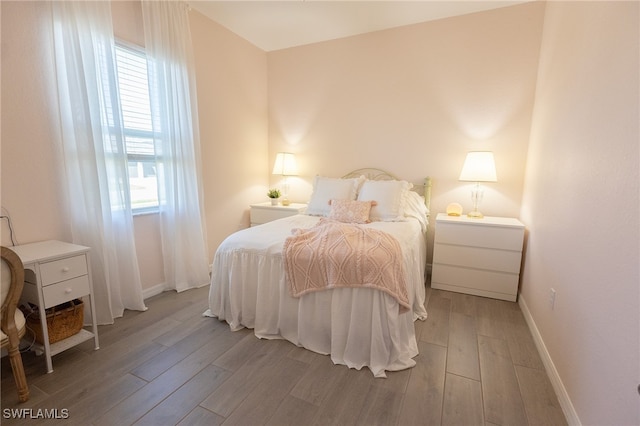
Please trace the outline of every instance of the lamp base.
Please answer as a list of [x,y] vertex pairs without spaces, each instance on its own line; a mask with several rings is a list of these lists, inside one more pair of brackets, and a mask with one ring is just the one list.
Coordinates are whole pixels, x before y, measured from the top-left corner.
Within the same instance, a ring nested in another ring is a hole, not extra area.
[[283,198],[281,201],[282,205],[284,206],[288,206],[292,203],[291,202],[288,198]]
[[467,214],[467,217],[476,219],[480,219],[484,217],[484,216],[481,212],[477,211],[472,211]]

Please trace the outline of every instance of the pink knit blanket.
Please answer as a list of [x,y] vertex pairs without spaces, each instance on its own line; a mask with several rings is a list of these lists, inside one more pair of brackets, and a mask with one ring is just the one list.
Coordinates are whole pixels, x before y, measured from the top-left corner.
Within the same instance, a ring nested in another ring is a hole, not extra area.
[[307,229],[295,229],[285,241],[283,250],[285,271],[290,293],[295,298],[310,292],[343,287],[362,287],[378,289],[392,296],[398,301],[400,313],[407,312],[410,308],[400,244],[393,236],[385,232],[360,225],[342,223],[323,218],[314,227]]

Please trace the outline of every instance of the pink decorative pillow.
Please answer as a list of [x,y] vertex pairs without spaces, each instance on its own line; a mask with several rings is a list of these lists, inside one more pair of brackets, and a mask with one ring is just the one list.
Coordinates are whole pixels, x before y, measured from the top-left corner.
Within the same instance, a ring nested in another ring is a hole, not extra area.
[[369,216],[372,206],[376,205],[376,201],[360,201],[344,199],[334,199],[330,201],[331,210],[328,217],[331,219],[346,223],[369,223],[370,221]]

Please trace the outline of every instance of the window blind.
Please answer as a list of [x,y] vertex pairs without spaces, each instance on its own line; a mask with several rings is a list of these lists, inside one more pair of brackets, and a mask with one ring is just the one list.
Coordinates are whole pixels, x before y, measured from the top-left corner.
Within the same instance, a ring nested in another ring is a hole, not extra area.
[[116,45],[116,58],[118,78],[118,86],[127,153],[131,155],[154,155],[151,112],[150,106],[149,89],[147,74],[147,61],[144,53],[121,45]]

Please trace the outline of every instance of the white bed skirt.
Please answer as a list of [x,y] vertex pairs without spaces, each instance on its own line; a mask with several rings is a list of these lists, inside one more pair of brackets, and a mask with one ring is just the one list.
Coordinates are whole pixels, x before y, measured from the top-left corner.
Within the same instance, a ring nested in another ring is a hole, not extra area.
[[[402,243],[408,280],[414,288],[409,291],[410,302],[414,308],[413,312],[399,313],[399,305],[394,298],[378,290],[366,288],[340,288],[307,294],[298,299],[292,297],[286,284],[277,227],[286,227],[288,236],[292,227],[311,226],[318,219],[299,215],[292,223],[270,223],[236,233],[224,242],[215,254],[209,299],[209,309],[205,314],[228,322],[232,331],[251,327],[257,337],[268,339],[284,339],[318,353],[330,355],[333,362],[357,369],[367,366],[376,377],[386,377],[385,371],[397,371],[415,366],[413,359],[418,353],[413,320],[427,318],[424,303],[424,264],[425,246],[418,241],[424,239],[418,229],[416,241]],[[257,241],[257,246],[243,251],[236,247]]]

